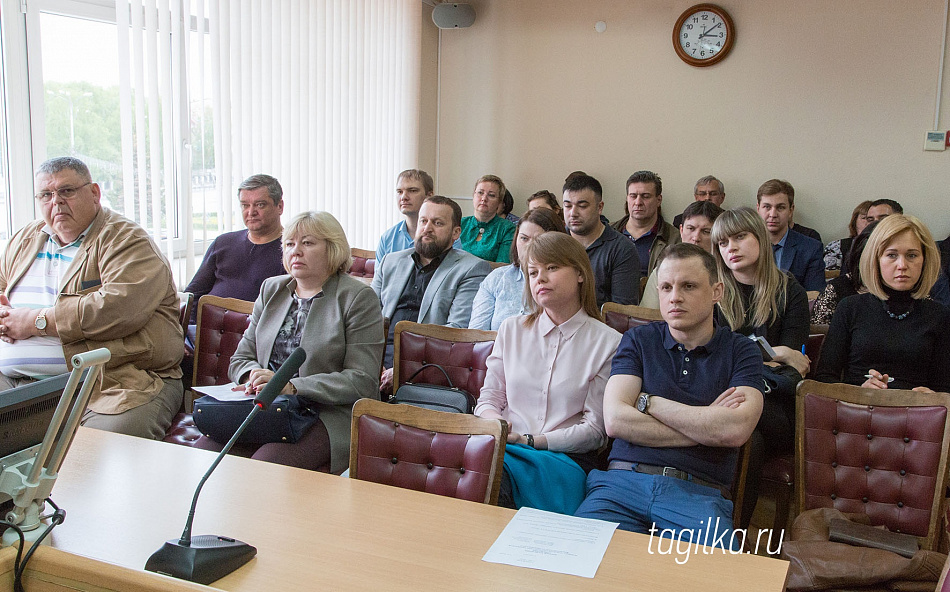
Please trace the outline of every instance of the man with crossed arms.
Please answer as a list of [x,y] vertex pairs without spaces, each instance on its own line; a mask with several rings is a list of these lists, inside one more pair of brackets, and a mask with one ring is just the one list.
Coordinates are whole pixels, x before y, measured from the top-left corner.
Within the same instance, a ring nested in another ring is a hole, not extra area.
[[[714,323],[714,307],[724,293],[713,257],[696,244],[680,243],[666,248],[658,266],[658,286],[662,321],[627,330],[615,355],[605,393],[604,410],[606,433],[614,439],[608,471],[591,471],[587,481],[587,495],[575,515],[617,522],[623,530],[645,533],[671,529],[675,535],[689,529],[714,546],[728,546],[731,537],[733,504],[728,495],[737,465],[738,448],[748,440],[762,412],[762,358],[754,342]],[[716,529],[711,537],[703,538],[707,528]]]

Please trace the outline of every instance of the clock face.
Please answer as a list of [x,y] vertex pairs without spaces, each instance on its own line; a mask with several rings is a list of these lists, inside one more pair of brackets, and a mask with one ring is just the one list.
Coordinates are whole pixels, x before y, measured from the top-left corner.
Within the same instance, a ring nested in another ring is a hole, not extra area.
[[695,66],[706,66],[718,62],[726,56],[731,48],[734,40],[734,29],[732,21],[724,11],[713,5],[697,5],[683,13],[674,29],[674,47],[678,55],[686,62]]

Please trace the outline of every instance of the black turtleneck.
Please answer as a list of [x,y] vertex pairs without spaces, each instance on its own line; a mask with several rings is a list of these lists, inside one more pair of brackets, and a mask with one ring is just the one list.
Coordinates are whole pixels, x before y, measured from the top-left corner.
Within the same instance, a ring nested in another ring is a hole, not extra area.
[[939,392],[950,392],[950,309],[929,299],[915,301],[909,291],[897,291],[884,287],[889,300],[882,300],[869,293],[850,296],[842,300],[835,311],[821,353],[816,374],[817,379],[824,382],[843,382],[860,386],[866,379],[865,375],[871,368],[895,378],[890,388],[906,389],[925,386]]

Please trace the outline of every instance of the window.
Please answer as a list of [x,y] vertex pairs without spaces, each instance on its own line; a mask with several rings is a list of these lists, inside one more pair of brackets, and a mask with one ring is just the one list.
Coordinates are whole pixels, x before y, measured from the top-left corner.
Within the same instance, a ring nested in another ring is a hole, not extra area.
[[[11,215],[9,204],[9,198],[11,189],[9,181],[9,162],[8,158],[9,148],[7,140],[8,134],[6,123],[7,106],[5,98],[6,94],[4,86],[6,78],[2,59],[0,59],[0,247],[5,246],[12,232]],[[3,38],[0,36],[0,56],[3,56]]]

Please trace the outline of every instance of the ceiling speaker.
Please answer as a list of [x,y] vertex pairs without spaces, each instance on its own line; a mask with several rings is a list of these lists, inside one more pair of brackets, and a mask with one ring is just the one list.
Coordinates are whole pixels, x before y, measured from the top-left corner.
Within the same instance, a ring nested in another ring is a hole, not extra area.
[[475,20],[475,12],[473,7],[468,4],[463,4],[447,3],[443,2],[435,6],[432,13],[432,19],[436,26],[441,29],[466,28],[471,26]]

